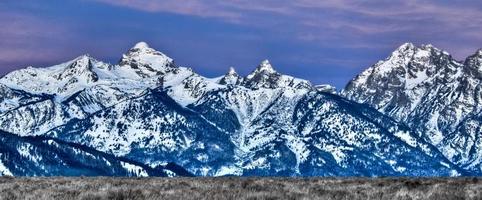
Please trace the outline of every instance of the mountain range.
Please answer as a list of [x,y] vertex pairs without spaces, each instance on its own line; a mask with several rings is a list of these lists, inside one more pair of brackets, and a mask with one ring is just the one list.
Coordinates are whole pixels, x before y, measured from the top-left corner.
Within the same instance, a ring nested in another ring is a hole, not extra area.
[[482,49],[462,62],[453,59],[449,54],[430,45],[415,46],[409,43],[402,45],[387,58],[370,67],[351,80],[343,90],[337,91],[331,85],[313,85],[309,81],[278,73],[268,60],[262,61],[248,76],[240,76],[232,67],[221,77],[207,78],[186,67],[178,66],[173,59],[141,42],[126,52],[117,64],[109,64],[85,55],[55,66],[40,68],[29,67],[11,72],[0,79],[0,175],[29,176],[244,176],[463,176],[482,175],[482,143],[481,139],[482,119],[482,94],[480,83],[482,79]]

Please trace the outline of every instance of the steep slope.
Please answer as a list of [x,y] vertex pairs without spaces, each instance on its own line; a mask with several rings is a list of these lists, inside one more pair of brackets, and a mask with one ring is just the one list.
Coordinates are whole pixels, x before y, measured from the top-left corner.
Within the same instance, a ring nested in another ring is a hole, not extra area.
[[198,111],[217,124],[223,124],[223,128],[227,130],[235,130],[231,135],[231,139],[236,146],[237,169],[230,169],[237,175],[269,175],[336,176],[398,176],[402,175],[415,176],[426,176],[430,175],[447,176],[465,172],[452,164],[435,147],[412,134],[408,128],[397,124],[396,122],[374,110],[358,104],[354,104],[332,94],[312,91],[295,97],[283,92],[260,113],[240,123],[238,121],[236,102],[229,102],[229,99],[243,99],[234,97],[234,88],[230,90],[212,92],[199,104],[192,106],[192,109]]
[[[411,132],[411,130],[395,122],[376,111],[363,106],[343,99],[335,95],[319,93],[311,93],[305,97],[297,107],[294,118],[298,132],[314,146],[332,154],[339,165],[348,169],[348,174],[355,172],[359,175],[368,174],[377,176],[378,174],[420,176],[456,174],[457,170],[446,171],[451,168],[457,169],[436,148],[429,143],[425,142]],[[367,169],[375,170],[378,172],[363,171]]]
[[52,139],[44,138],[36,138],[30,137],[24,138],[5,132],[0,132],[0,141],[2,144],[0,147],[0,175],[29,176],[175,176],[178,172],[182,175],[187,175],[181,169],[172,165],[168,167],[162,167],[154,169],[140,163],[130,161],[126,159],[119,158],[84,147],[82,145],[70,144]]
[[[362,175],[366,176],[397,175],[456,175],[457,167],[452,165],[434,146],[425,142],[412,133],[410,129],[399,124],[374,110],[358,104],[354,104],[334,95],[331,91],[319,92],[306,81],[297,81],[304,84],[265,84],[274,83],[284,76],[285,81],[288,77],[280,74],[276,77],[266,76],[257,80],[262,84],[252,82],[248,84],[244,81],[238,84],[229,84],[230,87],[210,92],[189,107],[225,130],[231,132],[231,139],[238,149],[236,157],[239,169],[232,169],[236,174],[263,175],[277,174],[282,175],[304,175],[339,176]],[[267,62],[263,62],[249,77],[267,68],[267,72],[274,72],[273,66],[266,67]],[[227,77],[233,77],[232,69],[221,81]],[[252,85],[256,85],[255,89],[247,88]],[[374,169],[372,172],[366,168]]]
[[[376,116],[376,114],[360,114],[355,112],[351,105],[326,93],[319,93],[306,81],[279,74],[265,60],[249,76],[224,84],[222,80],[235,76],[232,69],[224,78],[208,79],[192,74],[181,81],[196,80],[194,85],[206,83],[216,87],[185,87],[188,95],[201,91],[199,100],[184,107],[170,97],[169,93],[177,90],[171,86],[149,89],[139,95],[99,111],[83,119],[76,119],[50,131],[46,135],[66,141],[86,145],[106,153],[126,157],[153,167],[162,166],[169,162],[177,163],[196,175],[210,176],[229,175],[304,175],[338,176],[425,175],[437,175],[446,176],[466,173],[449,163],[439,152],[429,145],[415,140],[408,130],[400,131],[398,127],[382,127],[380,122],[372,122],[365,118]],[[360,130],[365,130],[366,134],[355,141],[339,130],[352,130],[350,136]],[[319,111],[315,108],[325,108],[331,104],[339,105],[335,109]],[[368,167],[378,169],[374,171],[367,170]],[[310,107],[311,103],[319,106]],[[179,102],[185,103],[182,98]],[[338,107],[350,107],[342,109]]]
[[194,73],[191,69],[175,66],[173,60],[165,55],[151,48],[141,41],[123,55],[119,65],[111,65],[96,60],[89,56],[85,55],[59,65],[45,68],[35,68],[31,67],[15,71],[8,74],[0,79],[0,94],[3,98],[0,103],[0,128],[5,131],[21,135],[40,135],[51,129],[64,124],[72,119],[83,119],[96,112],[119,103],[128,99],[142,94],[142,92],[149,88],[165,87],[176,100],[184,105],[196,101],[203,93],[220,85]]
[[94,72],[94,68],[100,70],[108,70],[109,66],[106,64],[98,61],[86,55],[83,55],[71,61],[58,65],[46,68],[35,68],[31,67],[15,71],[8,74],[0,79],[0,83],[12,88],[36,94],[56,94],[60,96],[68,96],[84,88],[94,84],[99,80],[98,73]]
[[[216,112],[223,110],[229,109],[228,114],[232,116],[232,120],[228,120],[227,123],[220,122],[216,124],[231,132],[235,131],[239,128],[243,129],[249,128],[254,120],[261,114],[270,108],[276,102],[280,100],[286,100],[286,106],[295,105],[298,99],[308,92],[315,90],[309,81],[304,80],[281,74],[275,71],[269,61],[265,60],[258,65],[254,71],[245,77],[241,77],[234,72],[233,68],[224,76],[220,78],[218,82],[222,85],[228,87],[221,87],[208,91],[199,100],[187,106],[200,113],[203,113],[206,118],[215,122],[217,116]],[[289,110],[281,109],[282,112],[290,112]],[[227,81],[229,79],[234,81]]]
[[200,115],[179,105],[160,89],[149,90],[142,95],[103,110],[82,120],[74,120],[47,133],[47,135],[66,141],[87,145],[104,152],[126,157],[155,167],[164,165],[170,161],[181,165],[196,175],[211,175],[223,165],[232,161],[233,149],[227,135]]
[[[47,68],[30,68],[13,72],[0,79],[0,91],[6,98],[0,100],[3,109],[0,113],[0,129],[17,135],[30,136],[35,139],[47,137],[64,144],[75,144],[115,158],[122,157],[146,168],[162,169],[176,163],[195,175],[208,176],[238,175],[319,176],[451,176],[471,174],[448,161],[435,146],[425,141],[426,137],[399,123],[371,108],[339,97],[330,85],[314,86],[308,81],[281,74],[266,59],[248,76],[242,77],[232,69],[222,77],[207,78],[195,73],[191,69],[175,65],[173,59],[141,42],[126,52],[117,65],[105,64],[86,55],[63,64]],[[447,66],[440,69],[437,74],[449,74],[460,67],[446,54],[428,45],[421,54],[412,46],[406,44],[390,62],[399,63],[398,67],[385,66],[376,68],[374,72],[387,71],[395,77],[410,76],[397,71],[403,70],[404,62],[425,66],[432,65],[423,56],[430,52],[446,60]],[[400,121],[411,116],[404,113],[408,108],[403,107],[393,112],[396,120]],[[346,96],[353,99],[372,95],[361,90],[349,94],[350,89],[345,91]],[[398,82],[393,80],[385,89],[391,88],[394,94],[399,88],[392,85]],[[416,62],[409,61],[411,53],[420,55]],[[389,81],[380,76],[373,81]],[[424,67],[424,71],[430,71],[432,67]],[[418,67],[409,73],[419,72]],[[424,81],[417,76],[416,81]],[[395,58],[404,58],[400,62]]]
[[471,170],[480,171],[480,159],[470,158],[469,157],[482,154],[481,149],[477,147],[478,134],[461,133],[461,127],[474,129],[467,132],[473,132],[478,129],[478,125],[474,125],[473,117],[481,111],[481,103],[482,98],[480,85],[481,79],[479,72],[480,67],[481,51],[471,56],[463,63],[456,61],[447,53],[428,45],[416,47],[412,44],[404,44],[399,48],[387,59],[378,63],[364,71],[350,82],[341,94],[349,99],[369,105],[414,129],[418,134],[435,145],[451,160]]
[[37,95],[31,94],[21,90],[15,90],[0,84],[0,113],[3,113],[21,106],[34,103],[42,100],[45,98],[41,95]]

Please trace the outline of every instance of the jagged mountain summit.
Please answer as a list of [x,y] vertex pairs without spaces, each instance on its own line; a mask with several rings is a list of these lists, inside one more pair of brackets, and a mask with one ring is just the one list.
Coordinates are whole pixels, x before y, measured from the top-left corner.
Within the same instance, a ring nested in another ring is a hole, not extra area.
[[218,81],[219,84],[224,85],[239,85],[243,80],[243,78],[237,73],[233,67],[230,67],[228,72]]
[[350,81],[342,93],[346,98],[360,103],[367,104],[392,117],[397,121],[409,126],[416,134],[438,147],[441,152],[454,163],[468,170],[481,171],[482,158],[481,121],[479,117],[482,107],[481,82],[480,69],[482,69],[482,50],[478,51],[463,62],[453,59],[449,54],[430,45],[423,45],[417,48],[414,44],[407,43],[398,48],[390,57],[372,66]]
[[[455,176],[478,174],[476,170],[467,167],[446,154],[444,149],[416,129],[396,116],[405,117],[402,113],[395,116],[371,104],[365,105],[348,100],[362,98],[366,91],[350,92],[354,89],[345,89],[341,96],[329,85],[313,85],[308,81],[279,73],[268,60],[262,61],[248,76],[241,76],[232,68],[221,77],[207,78],[196,73],[191,69],[176,65],[172,59],[141,41],[125,53],[117,64],[104,63],[89,56],[82,56],[62,64],[45,68],[26,68],[9,73],[0,79],[0,130],[22,139],[27,138],[34,140],[36,148],[45,147],[36,141],[52,140],[66,145],[81,146],[83,150],[98,153],[97,160],[106,156],[118,162],[116,175],[183,175],[210,176],[239,175],[270,176]],[[55,175],[64,159],[74,159],[75,154],[61,154],[66,157],[48,163],[52,170],[32,173],[14,169],[23,167],[0,160],[5,172],[15,175]],[[379,67],[374,71],[400,71],[407,58],[397,61],[407,52],[417,51],[407,43],[394,57],[393,62],[401,65]],[[142,173],[131,173],[121,162],[132,162]],[[25,156],[29,158],[42,158],[42,153],[29,153]],[[19,155],[17,147],[6,150],[12,155]],[[415,64],[423,65],[426,59],[421,57]],[[78,174],[95,175],[86,171],[76,170]],[[61,151],[49,146],[50,149],[35,152]],[[433,50],[435,54],[444,57],[444,52]],[[385,79],[379,78],[374,80],[384,83]],[[475,59],[469,63],[481,63]],[[106,169],[105,163],[98,168]],[[433,65],[440,66],[442,61]],[[459,67],[454,61],[454,68]],[[384,89],[392,89],[391,85]]]

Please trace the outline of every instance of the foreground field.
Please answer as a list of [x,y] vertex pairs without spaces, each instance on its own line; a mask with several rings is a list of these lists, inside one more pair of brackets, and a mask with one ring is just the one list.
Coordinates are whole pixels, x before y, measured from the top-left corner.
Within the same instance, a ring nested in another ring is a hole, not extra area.
[[393,179],[389,178],[365,179],[297,178],[237,178],[233,177],[217,178],[111,178],[104,177],[96,178],[66,178],[62,177],[56,178],[22,178],[0,177],[0,199],[32,199],[36,200],[51,199],[328,199],[346,199],[350,200],[363,199],[476,199],[482,199],[482,182],[475,178],[439,179]]

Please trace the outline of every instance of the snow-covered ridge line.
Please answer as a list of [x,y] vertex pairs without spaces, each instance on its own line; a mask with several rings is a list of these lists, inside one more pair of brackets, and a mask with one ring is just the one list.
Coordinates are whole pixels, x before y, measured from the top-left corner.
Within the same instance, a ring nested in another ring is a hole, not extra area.
[[[193,174],[203,176],[227,175],[231,173],[236,175],[331,176],[431,175],[448,176],[466,173],[453,166],[433,145],[403,124],[365,105],[357,104],[336,94],[335,89],[328,85],[313,85],[308,81],[281,74],[265,59],[248,76],[239,76],[233,68],[223,76],[215,78],[206,78],[188,68],[177,66],[171,58],[143,43],[138,43],[124,54],[117,65],[106,64],[87,56],[82,56],[70,62],[46,69],[32,69],[8,76],[8,81],[15,81],[19,83],[3,82],[25,90],[13,90],[6,86],[0,88],[4,98],[0,98],[1,106],[10,112],[0,112],[0,129],[17,135],[28,136],[46,136],[75,144],[80,144],[104,153],[130,159],[148,166],[158,167],[164,163],[178,163]],[[430,47],[420,50],[408,44],[392,54],[389,63],[379,63],[374,71],[385,76],[398,72],[395,77],[416,77],[412,82],[426,82],[431,76],[417,76],[430,71],[417,69],[427,63],[440,66],[434,58],[426,59],[424,51],[442,58],[447,58],[446,54]],[[400,88],[404,90],[418,87],[394,81],[387,88]],[[121,164],[122,169],[138,175],[145,175],[144,171]],[[50,98],[46,101],[35,103],[38,98],[33,94],[48,93]],[[418,70],[405,71],[406,64]],[[385,97],[382,90],[376,97]],[[408,61],[403,60],[406,54],[410,54]],[[478,59],[471,59],[469,63],[477,63]],[[476,67],[470,73],[477,74]],[[450,66],[449,71],[455,68]]]
[[[276,72],[267,60],[262,61],[260,65],[250,74],[245,77],[241,77],[235,72],[234,68],[230,68],[229,72],[225,75],[217,78],[207,78],[193,72],[192,69],[178,66],[175,64],[173,59],[158,51],[152,48],[146,42],[139,42],[124,54],[118,64],[110,64],[99,61],[88,55],[83,55],[61,64],[49,67],[41,68],[28,67],[24,69],[20,69],[9,73],[0,79],[0,83],[13,89],[22,90],[34,94],[50,94],[58,96],[58,101],[62,101],[79,92],[88,88],[99,87],[108,87],[115,90],[111,92],[131,93],[136,90],[140,89],[153,88],[163,85],[165,87],[175,87],[180,84],[189,84],[186,79],[194,80],[205,86],[207,90],[223,88],[227,85],[236,85],[246,87],[264,88],[291,87],[307,87],[311,85],[308,81],[280,74]],[[191,104],[193,100],[186,100],[188,98],[192,98],[180,95],[180,100],[182,104],[185,100]]]
[[[140,42],[125,53],[119,63],[115,65],[105,63],[97,60],[88,55],[83,55],[62,64],[44,68],[35,68],[31,67],[14,71],[1,78],[0,83],[5,97],[1,99],[0,126],[3,130],[21,135],[39,135],[61,126],[73,119],[85,119],[98,112],[143,94],[146,90],[161,87],[179,104],[185,107],[196,102],[207,93],[228,88],[239,88],[246,91],[259,90],[259,94],[267,95],[277,93],[276,90],[286,90],[293,94],[302,94],[314,88],[308,81],[281,74],[275,71],[269,62],[265,60],[248,76],[242,77],[237,74],[234,69],[230,69],[226,75],[215,78],[207,78],[195,73],[192,69],[179,66],[175,64],[173,59],[154,49],[144,42]],[[46,93],[51,97],[40,103],[33,105],[31,95],[44,96]],[[24,91],[17,95],[15,91]],[[262,106],[262,102],[256,102]]]

